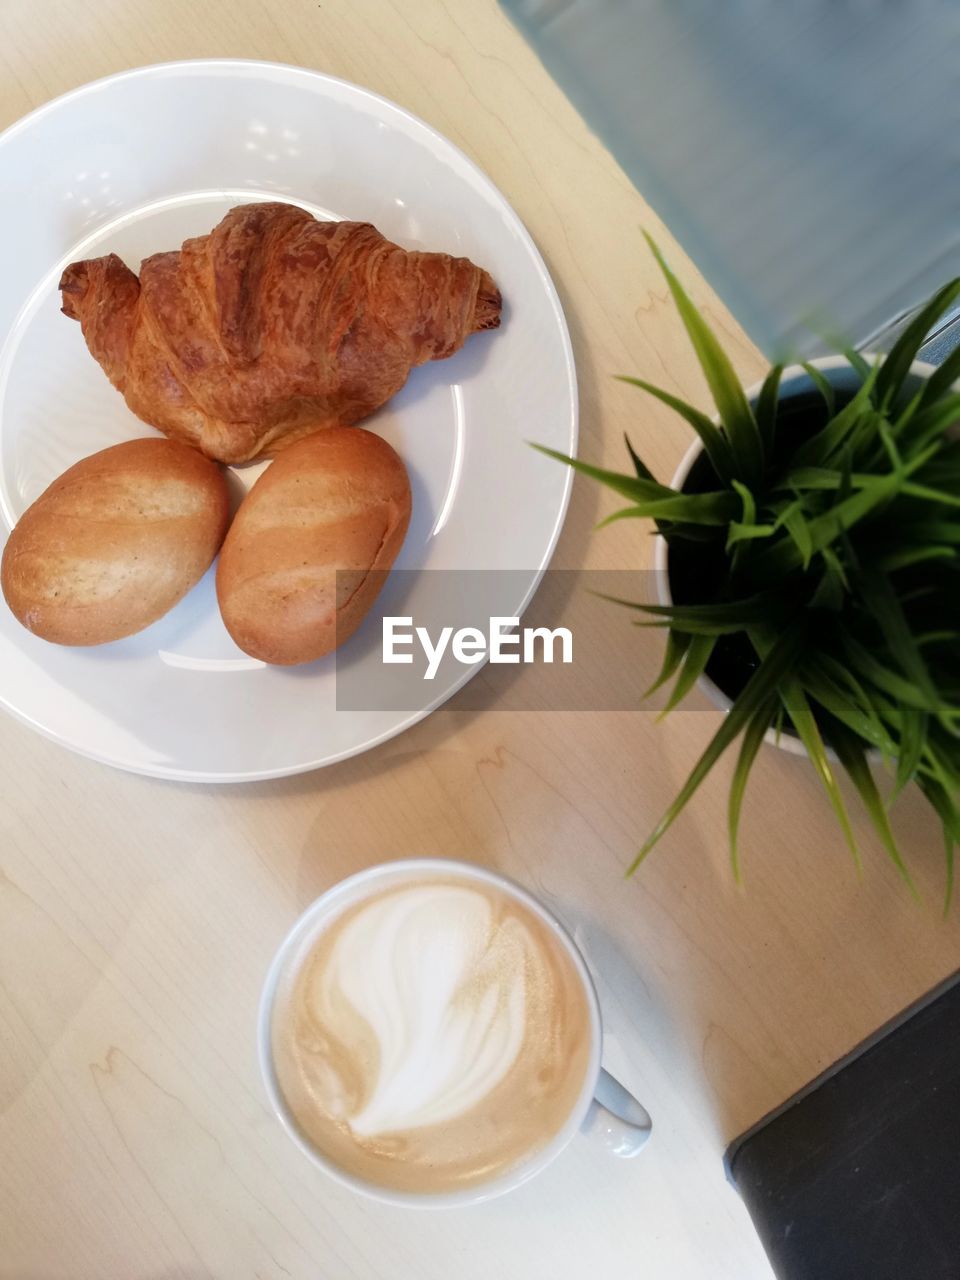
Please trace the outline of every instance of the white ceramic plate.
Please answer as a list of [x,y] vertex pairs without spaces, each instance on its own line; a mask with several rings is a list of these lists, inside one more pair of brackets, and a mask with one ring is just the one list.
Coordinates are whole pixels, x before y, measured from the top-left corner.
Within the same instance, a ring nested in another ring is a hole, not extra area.
[[[130,413],[85,348],[79,326],[60,314],[57,281],[66,262],[116,251],[137,271],[141,258],[211,229],[229,208],[242,201],[283,198],[324,217],[368,220],[401,245],[466,255],[493,273],[505,297],[502,329],[473,337],[455,357],[415,370],[400,394],[366,424],[393,443],[409,466],[414,494],[414,518],[397,566],[409,569],[507,569],[499,613],[521,613],[551,555],[566,508],[571,474],[524,444],[530,438],[574,452],[577,415],[575,375],[567,327],[545,266],[522,223],[490,181],[449,141],[399,107],[356,86],[298,68],[242,61],[204,61],[148,67],[88,85],[41,108],[0,136],[0,241],[4,246],[4,275],[0,291],[0,518],[4,536],[22,512],[68,465],[108,445],[153,432]],[[441,687],[425,685],[423,704],[414,711],[336,711],[333,658],[298,669],[267,668],[239,652],[218,615],[211,572],[172,613],[134,638],[90,650],[51,646],[22,630],[0,600],[0,704],[48,736],[98,760],[151,775],[207,781],[252,780],[312,769],[367,749],[417,721],[451,695],[477,668],[462,668]],[[356,638],[356,661],[380,664],[369,630],[390,607],[390,583]],[[430,572],[406,580],[403,613],[429,612]],[[235,479],[246,487],[262,468],[246,468]]]

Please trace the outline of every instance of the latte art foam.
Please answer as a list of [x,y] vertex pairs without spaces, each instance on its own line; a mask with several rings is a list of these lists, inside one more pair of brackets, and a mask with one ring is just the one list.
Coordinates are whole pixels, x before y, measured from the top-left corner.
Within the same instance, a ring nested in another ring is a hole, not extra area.
[[308,999],[315,1014],[339,1040],[349,1036],[349,1025],[337,1016],[345,1006],[365,1020],[377,1044],[377,1070],[364,1073],[362,1109],[346,1116],[353,1134],[369,1136],[436,1124],[461,1117],[492,1092],[514,1064],[523,1043],[528,961],[534,957],[533,944],[522,924],[512,920],[495,930],[490,901],[471,890],[457,886],[421,885],[380,898],[356,913],[341,931],[325,969],[317,975]]
[[494,1177],[545,1143],[563,1126],[582,1088],[589,1049],[589,1013],[582,983],[569,956],[538,917],[504,893],[472,881],[417,880],[386,889],[347,909],[313,940],[278,994],[273,1027],[274,1058],[281,1090],[300,1128],[319,1149],[347,1170],[384,1185],[413,1190],[446,1190]]

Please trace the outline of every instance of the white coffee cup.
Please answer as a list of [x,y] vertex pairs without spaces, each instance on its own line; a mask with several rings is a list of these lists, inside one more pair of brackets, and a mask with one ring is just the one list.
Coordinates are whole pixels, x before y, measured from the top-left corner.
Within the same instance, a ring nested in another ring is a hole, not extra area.
[[[263,1080],[272,1109],[294,1142],[314,1164],[345,1186],[381,1202],[408,1207],[454,1207],[489,1200],[523,1184],[547,1167],[581,1130],[602,1143],[614,1156],[630,1158],[638,1154],[651,1136],[652,1122],[644,1107],[601,1067],[602,1027],[597,993],[583,956],[561,924],[538,900],[508,878],[471,864],[439,859],[411,859],[373,866],[338,883],[311,904],[286,935],[268,971],[261,998],[258,1019],[258,1053]],[[298,954],[305,942],[346,909],[390,885],[413,877],[459,879],[492,887],[513,898],[542,921],[557,943],[567,952],[581,980],[589,1013],[591,1045],[583,1086],[565,1124],[551,1140],[508,1171],[485,1183],[447,1192],[413,1192],[396,1190],[366,1181],[344,1169],[321,1153],[303,1134],[291,1114],[279,1086],[272,1053],[272,1021],[276,993],[289,961]]]

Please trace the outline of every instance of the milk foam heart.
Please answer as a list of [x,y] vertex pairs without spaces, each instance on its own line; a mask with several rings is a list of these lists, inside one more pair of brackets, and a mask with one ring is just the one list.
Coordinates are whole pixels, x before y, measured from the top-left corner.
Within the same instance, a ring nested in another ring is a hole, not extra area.
[[382,890],[351,906],[311,939],[278,991],[273,1028],[274,1059],[280,1087],[300,1128],[323,1153],[364,1178],[403,1189],[443,1190],[492,1178],[544,1144],[562,1127],[583,1085],[590,1040],[588,1007],[582,981],[568,953],[536,915],[512,897],[480,881],[416,880]]
[[452,885],[417,885],[369,903],[357,912],[340,933],[329,960],[309,994],[315,1016],[336,1033],[339,1009],[345,1001],[369,1025],[378,1049],[377,1071],[360,1110],[345,1116],[353,1133],[367,1136],[441,1123],[464,1115],[492,1092],[513,1066],[523,1042],[528,964],[535,962],[534,942],[521,922],[514,920],[496,928],[490,900],[471,889]]

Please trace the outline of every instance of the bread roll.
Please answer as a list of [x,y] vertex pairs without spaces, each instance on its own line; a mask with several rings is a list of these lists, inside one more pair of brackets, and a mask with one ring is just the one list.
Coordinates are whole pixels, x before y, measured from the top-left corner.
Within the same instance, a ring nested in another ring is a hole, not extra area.
[[395,451],[379,437],[358,427],[329,428],[290,446],[259,478],[241,505],[223,545],[217,571],[217,592],[224,623],[237,645],[247,653],[269,663],[289,665],[309,662],[330,652],[354,632],[373,603],[387,572],[398,554],[409,523],[411,496],[406,469]]
[[92,645],[132,635],[157,620],[182,598],[211,564],[225,533],[228,519],[228,491],[222,470],[191,447],[160,438],[134,440],[100,451],[71,467],[45,491],[21,517],[5,547],[0,568],[3,595],[16,618],[39,637],[64,645]]

